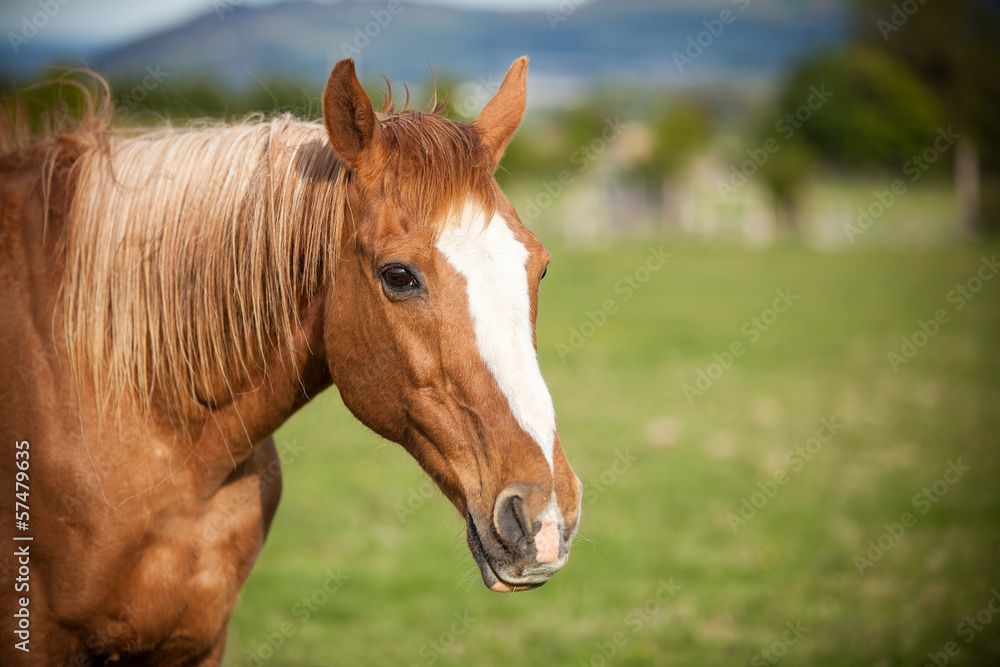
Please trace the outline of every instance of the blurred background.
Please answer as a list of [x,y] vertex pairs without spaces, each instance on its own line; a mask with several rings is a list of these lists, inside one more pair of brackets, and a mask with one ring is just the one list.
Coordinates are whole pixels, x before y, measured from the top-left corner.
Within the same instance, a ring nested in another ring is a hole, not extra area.
[[463,522],[402,450],[364,430],[330,389],[282,428],[277,438],[285,467],[285,493],[274,527],[233,619],[226,665],[583,665],[1000,665],[1000,264],[1000,3],[986,0],[510,0],[287,2],[195,0],[145,4],[100,0],[11,0],[0,6],[2,86],[21,88],[42,123],[54,89],[30,87],[74,67],[90,67],[111,81],[117,126],[130,127],[287,112],[318,119],[323,85],[335,61],[351,56],[378,107],[387,76],[397,97],[421,108],[434,97],[431,67],[453,118],[471,121],[495,91],[513,59],[530,55],[528,113],[496,176],[523,218],[555,257],[539,297],[538,352],[556,404],[563,447],[585,485],[583,525],[568,566],[540,590],[506,597],[485,591],[465,545]]

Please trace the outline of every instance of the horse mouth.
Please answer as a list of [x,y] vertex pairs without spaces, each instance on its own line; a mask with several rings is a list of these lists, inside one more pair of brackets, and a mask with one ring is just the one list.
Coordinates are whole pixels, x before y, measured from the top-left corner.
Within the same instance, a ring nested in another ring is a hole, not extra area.
[[472,515],[470,513],[467,517],[467,540],[474,560],[481,573],[484,585],[492,591],[504,593],[525,591],[540,587],[545,581],[538,582],[510,583],[500,578],[496,571],[490,563],[486,551]]

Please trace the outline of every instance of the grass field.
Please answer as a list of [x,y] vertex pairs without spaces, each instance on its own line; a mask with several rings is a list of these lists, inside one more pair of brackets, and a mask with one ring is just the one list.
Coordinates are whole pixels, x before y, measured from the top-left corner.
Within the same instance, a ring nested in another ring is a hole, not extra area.
[[[399,447],[382,442],[354,420],[331,389],[288,423],[276,437],[285,454],[285,490],[274,528],[233,618],[226,664],[233,665],[862,665],[932,664],[1000,665],[1000,614],[1000,589],[1000,277],[985,280],[968,300],[952,290],[972,279],[998,246],[825,254],[789,246],[760,251],[665,244],[672,257],[650,274],[636,270],[649,258],[648,242],[590,251],[557,248],[540,299],[538,337],[542,367],[555,399],[563,447],[586,488],[583,524],[568,565],[545,586],[528,594],[498,595],[484,589],[465,544],[463,522]],[[933,337],[915,334],[938,310],[946,316]],[[601,328],[583,324],[610,299],[614,302]],[[639,287],[626,301],[622,277],[631,275]],[[914,342],[912,360],[902,356],[902,336]],[[769,312],[784,289],[783,313]],[[888,353],[907,359],[894,371]],[[725,357],[735,342],[743,354]]]

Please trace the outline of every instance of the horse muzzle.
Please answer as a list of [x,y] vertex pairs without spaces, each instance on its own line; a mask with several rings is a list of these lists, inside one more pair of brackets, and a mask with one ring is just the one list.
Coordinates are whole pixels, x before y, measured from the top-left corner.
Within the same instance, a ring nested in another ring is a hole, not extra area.
[[540,586],[567,563],[572,541],[579,525],[579,501],[576,506],[576,514],[568,522],[562,515],[554,494],[550,492],[548,503],[532,518],[528,509],[536,503],[530,502],[532,495],[541,491],[533,485],[514,483],[501,492],[495,502],[492,516],[488,520],[470,507],[467,516],[467,539],[470,550],[487,587],[495,592],[509,592],[527,590]]

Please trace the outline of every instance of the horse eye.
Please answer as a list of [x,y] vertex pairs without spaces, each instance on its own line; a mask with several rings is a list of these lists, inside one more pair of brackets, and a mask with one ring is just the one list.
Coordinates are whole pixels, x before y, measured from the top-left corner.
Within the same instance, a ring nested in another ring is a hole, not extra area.
[[540,280],[545,278],[545,277],[547,273],[547,266],[543,268],[543,271],[540,277]]
[[413,275],[403,267],[399,266],[392,266],[384,270],[382,275],[387,284],[396,288],[415,287],[417,283]]

